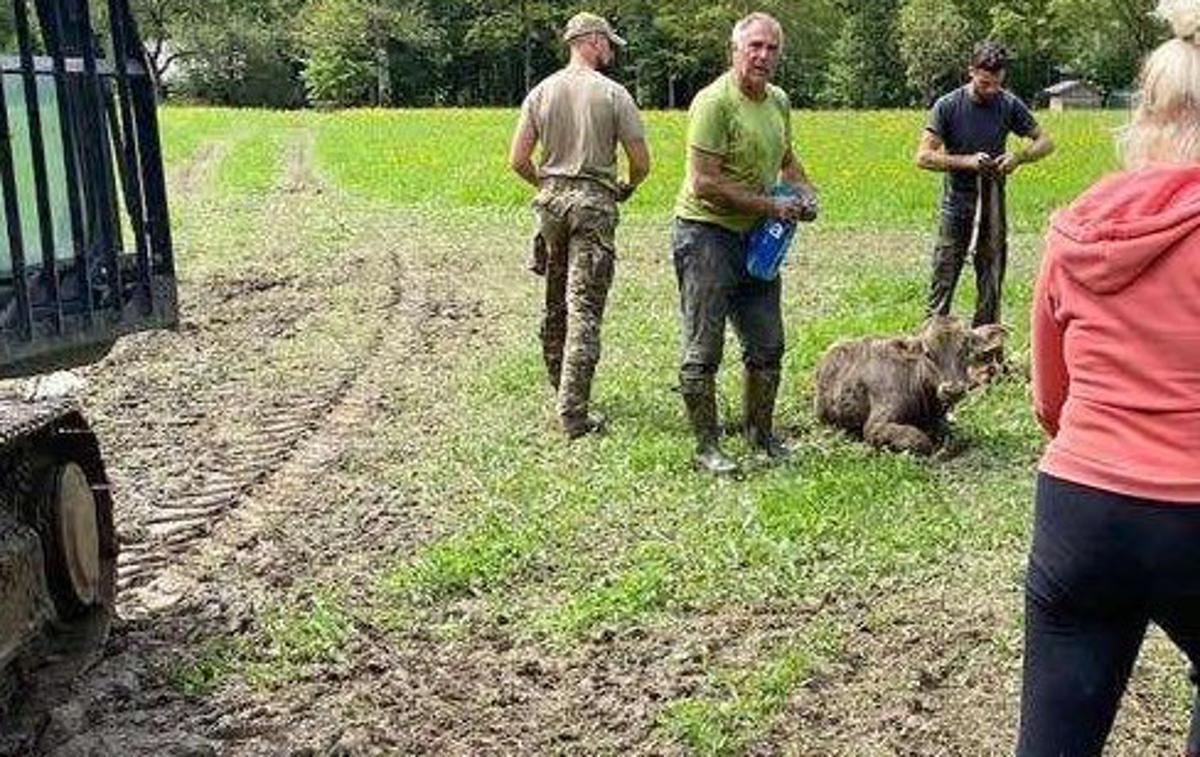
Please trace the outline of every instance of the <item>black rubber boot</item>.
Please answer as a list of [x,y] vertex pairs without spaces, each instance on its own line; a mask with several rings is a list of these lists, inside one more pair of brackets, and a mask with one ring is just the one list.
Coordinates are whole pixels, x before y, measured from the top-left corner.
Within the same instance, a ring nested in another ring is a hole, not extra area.
[[783,458],[790,454],[788,448],[773,434],[773,417],[776,397],[780,381],[780,371],[776,369],[747,369],[744,374],[743,403],[744,431],[750,444],[772,458]]
[[715,382],[711,380],[702,385],[685,386],[682,391],[689,419],[697,440],[697,448],[693,460],[694,465],[698,470],[705,471],[714,475],[732,475],[738,471],[738,464],[720,448],[719,441],[720,430],[718,423],[715,390]]

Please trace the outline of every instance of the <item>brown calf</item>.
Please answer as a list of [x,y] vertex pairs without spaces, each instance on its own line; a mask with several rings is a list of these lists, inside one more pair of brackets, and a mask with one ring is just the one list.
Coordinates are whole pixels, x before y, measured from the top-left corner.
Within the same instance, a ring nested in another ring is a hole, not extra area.
[[929,319],[914,338],[867,338],[839,341],[829,348],[818,364],[815,408],[820,421],[845,430],[878,447],[927,455],[934,451],[934,439],[944,430],[947,411],[964,396],[971,384],[970,370],[1000,353],[1005,328],[992,324],[970,329],[958,319],[938,315]]

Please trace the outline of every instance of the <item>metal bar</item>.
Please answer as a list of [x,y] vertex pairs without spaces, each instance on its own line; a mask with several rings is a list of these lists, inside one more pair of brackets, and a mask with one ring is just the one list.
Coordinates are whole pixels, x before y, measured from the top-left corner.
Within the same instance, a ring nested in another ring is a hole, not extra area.
[[52,318],[56,335],[62,333],[62,312],[55,250],[53,220],[49,197],[48,174],[36,76],[33,63],[33,50],[28,17],[28,11],[25,0],[15,0],[14,5],[15,25],[21,54],[26,107],[27,111],[37,213],[39,221],[42,258],[41,278],[45,283],[52,310]]
[[37,0],[45,42],[53,62],[66,178],[66,186],[79,294],[83,307],[85,322],[90,325],[92,319],[93,295],[89,274],[89,261],[85,241],[85,232],[78,186],[82,183],[76,158],[75,135],[76,122],[68,86],[63,47],[64,32],[58,3],[53,0]]
[[[0,58],[0,72],[20,74],[23,70],[20,55],[2,54]],[[49,74],[54,72],[54,62],[50,56],[34,56],[34,71],[38,74]],[[70,74],[81,74],[86,73],[85,63],[81,57],[73,56],[65,56],[65,62],[66,72]],[[127,74],[136,77],[148,76],[148,68],[142,63],[136,60],[130,60],[127,65]],[[97,60],[97,71],[103,76],[114,76],[114,68],[107,60]]]
[[3,191],[4,210],[8,235],[14,291],[18,314],[19,333],[26,342],[32,338],[32,316],[27,288],[24,246],[11,142],[12,135],[8,119],[7,100],[2,75],[0,75],[0,185]]
[[[147,235],[149,239],[152,274],[160,272],[173,273],[174,269],[172,240],[170,232],[168,204],[163,171],[157,114],[157,96],[153,79],[149,75],[135,78],[131,84],[133,99],[135,123],[138,131],[137,142],[146,206]],[[138,33],[136,21],[130,10],[128,0],[115,0],[119,5],[127,30],[126,47],[131,55],[136,51],[144,55],[144,47]],[[147,61],[144,70],[151,70]]]
[[112,180],[111,157],[108,151],[108,128],[104,107],[105,91],[98,71],[94,36],[86,4],[80,0],[68,0],[74,13],[73,19],[79,30],[87,85],[85,89],[85,108],[97,139],[91,140],[98,149],[91,149],[90,177],[87,185],[95,189],[93,210],[97,214],[95,219],[99,232],[98,242],[106,265],[112,307],[119,316],[123,305],[123,298],[116,219],[116,205]]
[[121,196],[121,204],[113,206],[114,222],[114,241],[118,256],[123,256],[125,252],[123,235],[124,229],[120,222],[120,212],[123,204],[128,211],[128,188],[126,182],[126,168],[121,158],[124,152],[123,142],[120,132],[120,123],[114,101],[110,81],[102,78],[101,85],[103,96],[103,108],[106,119],[106,133],[111,138],[102,144],[106,177],[110,190],[115,198],[119,189]]

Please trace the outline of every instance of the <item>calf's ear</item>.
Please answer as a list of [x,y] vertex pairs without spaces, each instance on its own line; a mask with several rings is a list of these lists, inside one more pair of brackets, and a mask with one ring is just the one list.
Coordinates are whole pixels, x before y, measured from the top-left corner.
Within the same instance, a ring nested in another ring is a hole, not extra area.
[[972,329],[973,340],[975,344],[975,352],[984,353],[999,349],[1003,346],[1004,339],[1009,332],[1007,328],[1000,324],[985,324]]

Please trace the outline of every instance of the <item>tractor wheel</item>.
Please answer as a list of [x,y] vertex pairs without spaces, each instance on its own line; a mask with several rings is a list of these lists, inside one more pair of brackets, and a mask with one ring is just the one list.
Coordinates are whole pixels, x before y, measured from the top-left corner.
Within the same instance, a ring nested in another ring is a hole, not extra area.
[[98,608],[107,608],[111,603],[114,591],[113,561],[105,557],[104,543],[111,543],[111,534],[105,534],[103,530],[111,525],[111,518],[105,518],[84,468],[74,459],[60,459],[40,467],[40,528],[45,556],[47,582],[60,620],[69,621]]

